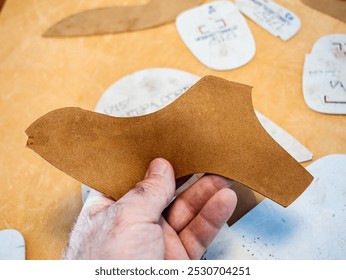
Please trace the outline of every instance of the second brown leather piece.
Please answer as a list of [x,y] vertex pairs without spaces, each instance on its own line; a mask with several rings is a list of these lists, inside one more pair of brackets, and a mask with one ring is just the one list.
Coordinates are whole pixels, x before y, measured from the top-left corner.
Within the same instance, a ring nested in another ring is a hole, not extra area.
[[76,108],[64,108],[53,111],[36,120],[26,131],[29,138],[27,146],[58,168],[82,182],[116,199],[120,198],[142,179],[151,160],[157,157],[163,157],[170,161],[175,170],[176,177],[197,173],[214,173],[237,181],[284,206],[289,205],[305,190],[312,180],[312,176],[267,134],[256,117],[252,104],[251,87],[211,76],[206,76],[170,105],[159,111],[144,116],[127,118],[112,117]]
[[47,30],[44,34],[45,37],[64,36],[62,37],[105,34],[128,31],[138,30],[157,26],[169,22],[174,21],[178,14],[199,4],[204,0],[151,0],[147,5],[133,6],[126,6],[102,8],[86,11],[70,16],[62,20]]
[[340,20],[344,22],[346,22],[346,0],[302,0],[303,3],[309,6],[314,9],[326,14],[327,14]]

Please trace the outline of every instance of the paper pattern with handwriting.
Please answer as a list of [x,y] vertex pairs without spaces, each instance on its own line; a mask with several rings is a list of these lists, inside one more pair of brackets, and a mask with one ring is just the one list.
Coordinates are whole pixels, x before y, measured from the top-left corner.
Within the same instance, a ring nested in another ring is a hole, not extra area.
[[303,91],[305,102],[312,110],[323,113],[334,114],[346,114],[346,34],[332,34],[320,38],[314,45],[310,54],[306,54],[305,58],[303,76]]
[[275,36],[280,37],[284,41],[286,41],[293,37],[299,30],[301,25],[300,20],[297,15],[290,11],[284,7],[278,4],[273,1],[267,0],[237,0],[236,5],[240,11],[259,25]]

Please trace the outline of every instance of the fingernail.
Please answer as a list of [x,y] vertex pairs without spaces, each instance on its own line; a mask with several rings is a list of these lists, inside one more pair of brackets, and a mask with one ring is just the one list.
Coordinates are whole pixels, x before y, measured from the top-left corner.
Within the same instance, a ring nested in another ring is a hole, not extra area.
[[150,164],[148,171],[148,175],[158,175],[163,176],[167,168],[168,167],[166,163],[160,159],[154,159]]

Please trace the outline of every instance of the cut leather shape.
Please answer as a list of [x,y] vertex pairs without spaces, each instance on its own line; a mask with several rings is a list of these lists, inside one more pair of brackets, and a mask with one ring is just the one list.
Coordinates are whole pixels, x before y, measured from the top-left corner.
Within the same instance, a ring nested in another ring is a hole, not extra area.
[[203,0],[151,0],[147,5],[133,6],[123,6],[94,9],[72,15],[62,20],[47,30],[43,35],[46,37],[59,37],[80,36],[104,34],[138,30],[144,29],[161,25],[175,20],[176,16],[183,11],[193,7],[201,3]]
[[143,116],[128,118],[112,117],[76,108],[64,108],[52,111],[35,121],[26,131],[29,138],[26,145],[59,169],[91,187],[116,199],[120,198],[138,182],[142,180],[150,161],[157,157],[164,157],[174,166],[176,178],[195,173],[214,173],[230,178],[243,184],[284,206],[288,206],[292,202],[305,190],[312,180],[312,176],[269,136],[259,122],[252,107],[251,87],[212,76],[206,76],[200,80],[183,95],[162,110]]
[[323,13],[327,14],[342,21],[346,23],[346,0],[302,0],[303,3],[308,6]]
[[[98,101],[95,111],[101,113],[116,117],[130,117],[148,114],[159,110],[171,103],[180,96],[201,78],[191,73],[172,68],[151,68],[140,70],[130,74],[118,80],[107,89]],[[313,156],[311,152],[292,136],[272,121],[257,111],[255,110],[256,115],[261,124],[271,137],[292,156],[299,162],[311,161]]]

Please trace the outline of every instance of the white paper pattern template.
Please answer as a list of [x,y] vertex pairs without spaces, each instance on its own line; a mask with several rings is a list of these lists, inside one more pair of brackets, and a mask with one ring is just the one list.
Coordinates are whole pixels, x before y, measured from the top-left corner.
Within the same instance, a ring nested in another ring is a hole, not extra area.
[[311,54],[306,54],[304,63],[303,80],[303,91],[305,102],[312,110],[323,113],[334,114],[346,114],[346,34],[334,34],[320,38],[313,47]]
[[218,248],[212,249],[222,255],[232,259],[256,258],[261,259],[346,259],[346,155],[331,155],[320,159],[308,166],[307,170],[314,176],[314,181],[304,193],[293,203],[289,207],[285,208],[267,199],[262,202],[227,230],[223,230],[223,237],[219,236]]
[[275,36],[280,37],[284,41],[286,41],[293,37],[299,30],[301,25],[300,20],[297,15],[273,1],[267,0],[237,0],[236,5],[240,11],[260,26]]
[[212,69],[219,70],[230,70],[244,65],[250,61],[255,54],[255,42],[251,32],[244,18],[239,12],[236,6],[228,1],[214,1],[186,11],[182,13],[178,16],[176,21],[177,31],[188,48],[202,64]]
[[[100,99],[95,109],[96,112],[118,117],[130,117],[143,115],[155,112],[170,104],[187,90],[201,78],[199,76],[183,71],[171,68],[150,68],[135,72],[122,78],[117,81],[106,90]],[[264,128],[285,150],[299,162],[303,162],[311,160],[313,156],[311,152],[293,137],[270,120],[263,115],[256,111],[256,115]],[[86,200],[89,192],[89,187],[82,185],[82,196],[83,202]],[[196,175],[191,180],[198,179]],[[181,186],[179,190],[184,189]]]
[[22,235],[19,231],[12,229],[3,229],[5,230],[0,230],[0,260],[25,260],[25,241]]

